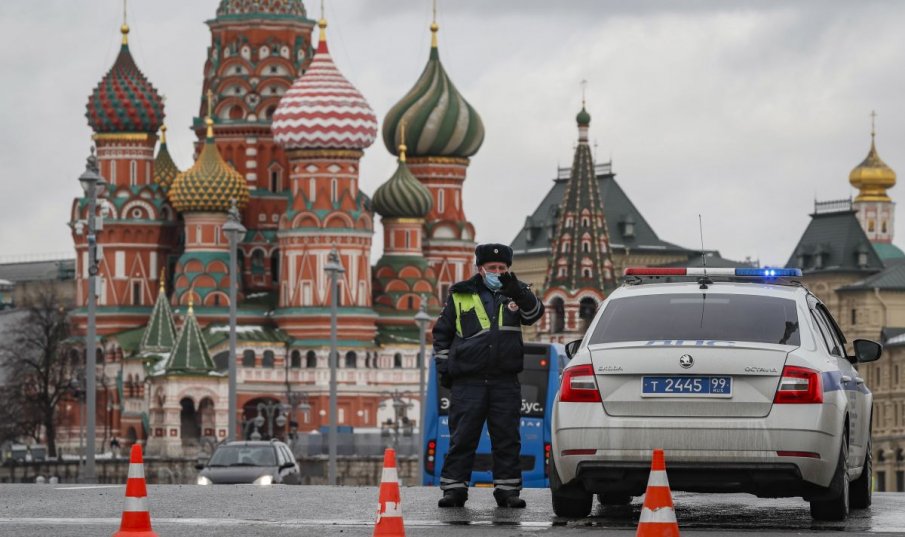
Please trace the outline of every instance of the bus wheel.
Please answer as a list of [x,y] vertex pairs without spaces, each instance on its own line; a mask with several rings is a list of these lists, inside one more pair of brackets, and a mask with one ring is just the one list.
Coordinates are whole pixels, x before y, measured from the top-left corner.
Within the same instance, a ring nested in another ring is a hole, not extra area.
[[597,495],[599,502],[605,506],[620,506],[629,505],[632,500],[632,496],[626,494],[606,493],[607,494],[602,493]]

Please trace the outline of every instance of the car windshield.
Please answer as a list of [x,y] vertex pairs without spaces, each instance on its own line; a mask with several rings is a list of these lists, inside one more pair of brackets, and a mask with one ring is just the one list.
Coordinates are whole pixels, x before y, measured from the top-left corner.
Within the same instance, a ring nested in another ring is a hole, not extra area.
[[217,449],[209,462],[209,466],[276,466],[276,461],[274,447],[267,445],[260,446],[222,446]]
[[697,294],[668,294],[635,296],[615,299],[607,304],[589,340],[589,344],[635,341],[656,341],[673,340],[696,341],[701,340],[738,341],[794,345],[800,345],[799,328],[795,300],[753,295],[701,293]]

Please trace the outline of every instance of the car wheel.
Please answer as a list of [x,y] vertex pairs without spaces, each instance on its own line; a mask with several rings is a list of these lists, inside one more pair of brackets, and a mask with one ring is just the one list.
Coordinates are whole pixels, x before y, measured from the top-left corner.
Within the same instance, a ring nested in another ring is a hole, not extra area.
[[855,480],[850,485],[850,507],[854,509],[864,509],[870,507],[872,503],[872,440],[870,438],[867,444],[865,461],[862,470],[861,476]]
[[597,495],[598,500],[602,505],[613,506],[622,506],[630,504],[632,500],[632,496],[625,494],[602,493]]
[[810,504],[812,519],[823,521],[841,521],[847,518],[849,511],[849,492],[850,485],[846,465],[848,453],[848,439],[844,435],[840,452],[839,461],[829,487],[829,495],[828,499],[812,500]]
[[583,518],[588,516],[592,510],[593,500],[593,494],[587,492],[582,489],[575,487],[567,487],[563,485],[556,470],[555,465],[551,459],[550,466],[550,477],[552,504],[553,510],[556,516],[566,518]]

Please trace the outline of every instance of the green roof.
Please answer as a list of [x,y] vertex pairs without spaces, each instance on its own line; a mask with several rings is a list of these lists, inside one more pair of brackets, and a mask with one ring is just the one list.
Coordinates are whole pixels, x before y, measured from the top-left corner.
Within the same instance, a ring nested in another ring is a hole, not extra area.
[[[680,246],[661,240],[618,183],[611,168],[611,163],[602,163],[595,166],[595,171],[608,232],[611,249],[629,249],[633,253],[694,253],[692,251]],[[510,244],[516,256],[540,254],[549,255],[551,239],[554,234],[560,207],[571,172],[571,168],[560,168],[552,187],[532,214],[527,218],[524,226]]]
[[855,211],[845,209],[816,212],[811,215],[811,220],[785,266],[789,268],[799,268],[806,274],[813,274],[833,272],[862,272],[867,274],[880,271],[884,268],[884,264],[871,244],[856,217]]
[[892,259],[905,259],[905,253],[895,245],[890,243],[878,243],[872,243],[873,248],[882,261],[886,261]]
[[210,355],[209,350],[192,308],[190,306],[182,328],[177,337],[172,351],[165,365],[166,374],[203,374],[214,371],[216,368]]
[[140,349],[141,353],[153,353],[168,352],[173,348],[176,337],[176,331],[173,319],[173,313],[168,302],[165,289],[161,288],[158,295],[148,323],[141,340]]

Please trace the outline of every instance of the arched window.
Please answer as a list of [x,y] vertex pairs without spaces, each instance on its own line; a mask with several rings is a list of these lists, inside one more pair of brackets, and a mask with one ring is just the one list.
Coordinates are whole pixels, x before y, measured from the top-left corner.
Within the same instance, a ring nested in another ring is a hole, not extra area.
[[264,251],[257,249],[253,252],[252,257],[251,270],[252,274],[259,275],[263,274],[265,270]]
[[585,254],[590,252],[590,241],[583,241],[582,244],[582,250]]
[[597,303],[592,297],[586,297],[581,299],[579,306],[579,317],[582,322],[582,330],[586,331],[588,328],[596,313],[597,307]]
[[345,368],[357,368],[357,354],[353,351],[348,351],[345,356]]
[[317,358],[316,354],[313,350],[309,350],[306,354],[306,368],[310,368],[312,369],[317,367]]
[[590,219],[587,217],[582,217],[582,226],[585,227],[589,227],[590,225]]
[[438,212],[442,214],[445,210],[445,193],[443,189],[439,189],[441,190],[438,190]]
[[561,252],[565,254],[569,253],[570,249],[570,242],[566,241],[564,241],[562,245]]
[[255,367],[255,354],[254,350],[248,349],[243,352],[242,363],[243,367],[251,368]]
[[550,301],[551,309],[551,316],[550,320],[551,330],[552,333],[562,333],[565,329],[565,318],[564,303],[563,299],[559,297],[555,297]]
[[275,363],[275,356],[273,351],[268,350],[264,352],[262,365],[266,368],[273,368]]
[[291,354],[291,368],[297,369],[301,367],[301,353],[297,350],[293,350]]
[[338,180],[334,177],[331,182],[331,201],[335,203],[337,201],[338,197]]
[[394,358],[393,367],[397,369],[402,368],[403,366],[401,353],[396,353],[394,354]]

